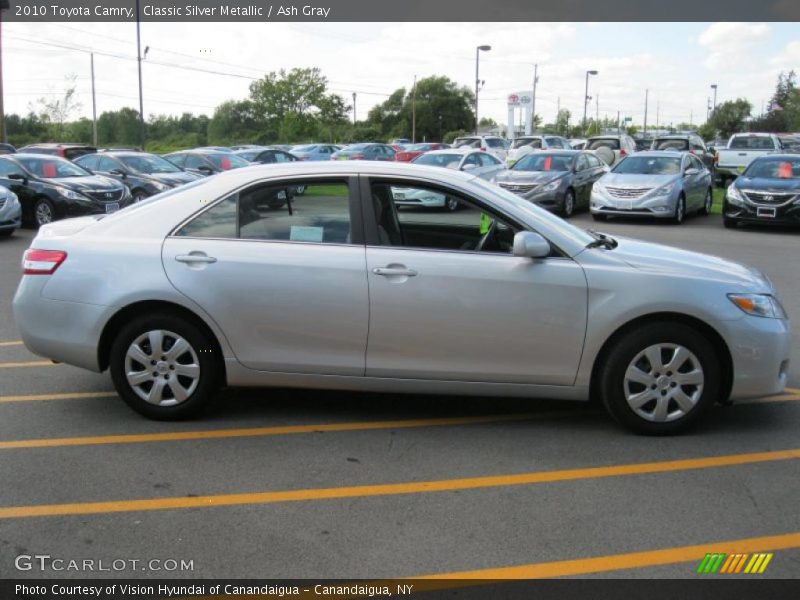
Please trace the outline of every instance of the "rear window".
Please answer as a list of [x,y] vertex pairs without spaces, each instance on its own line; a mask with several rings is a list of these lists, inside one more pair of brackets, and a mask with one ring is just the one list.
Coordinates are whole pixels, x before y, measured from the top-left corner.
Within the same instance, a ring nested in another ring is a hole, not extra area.
[[689,150],[689,144],[688,140],[678,139],[666,139],[662,140],[656,140],[654,146],[653,150],[668,150],[685,151]]
[[590,150],[596,150],[600,148],[605,147],[609,148],[613,150],[620,150],[620,140],[613,138],[599,138],[597,139],[593,139],[588,141],[585,149]]
[[455,141],[454,147],[457,148],[467,147],[474,148],[480,148],[480,144],[481,142],[479,138],[463,138]]
[[487,145],[492,148],[505,148],[505,144],[504,144],[503,140],[495,138],[487,138],[486,141]]
[[536,149],[542,149],[542,143],[541,139],[537,138],[533,139],[527,138],[520,138],[515,140],[512,144],[512,149],[516,149],[520,148],[524,146],[529,146]]
[[64,148],[64,157],[70,160],[88,154],[92,154],[97,152],[96,148],[92,147],[74,147],[70,148]]
[[729,146],[730,149],[761,150],[770,150],[775,149],[772,139],[768,137],[758,137],[740,136],[732,139]]

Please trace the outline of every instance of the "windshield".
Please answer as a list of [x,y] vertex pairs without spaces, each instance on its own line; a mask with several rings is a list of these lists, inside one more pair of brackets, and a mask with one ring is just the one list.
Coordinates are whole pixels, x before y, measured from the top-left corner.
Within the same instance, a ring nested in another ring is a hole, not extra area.
[[548,171],[563,172],[571,170],[574,160],[573,156],[567,155],[555,155],[529,154],[513,165],[512,170],[519,171]]
[[20,155],[16,158],[24,168],[38,177],[47,178],[61,178],[90,176],[91,174],[79,166],[66,160],[55,157],[46,158],[24,157]]
[[447,153],[445,154],[425,154],[421,155],[412,161],[415,164],[425,165],[457,169],[464,155],[455,153]]
[[164,158],[155,155],[147,154],[137,155],[118,156],[119,160],[128,167],[138,172],[146,174],[163,173],[175,173],[181,170]]
[[511,148],[516,149],[520,148],[524,146],[528,146],[539,149],[542,148],[542,140],[538,138],[533,139],[529,138],[520,138],[513,141]]
[[754,178],[783,179],[800,179],[800,157],[791,159],[783,158],[775,158],[759,159],[753,162],[744,174],[745,177]]
[[625,159],[613,168],[611,172],[621,174],[662,175],[675,175],[680,173],[681,160],[681,156],[671,157],[649,156],[632,156]]
[[680,139],[664,139],[662,140],[656,140],[653,150],[666,150],[689,151],[689,144],[688,140]]
[[600,139],[593,139],[588,141],[586,147],[587,150],[596,150],[600,148],[605,147],[609,148],[613,150],[620,150],[620,140],[613,138],[602,138]]
[[292,152],[312,152],[318,147],[315,145],[302,145],[300,146],[295,146],[292,148]]
[[248,166],[248,162],[240,157],[233,154],[206,154],[207,158],[217,167],[223,170],[228,170]]

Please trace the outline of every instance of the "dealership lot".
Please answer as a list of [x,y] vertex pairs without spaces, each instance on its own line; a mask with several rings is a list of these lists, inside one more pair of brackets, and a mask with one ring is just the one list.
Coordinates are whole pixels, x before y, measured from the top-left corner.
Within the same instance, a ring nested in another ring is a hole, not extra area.
[[[9,308],[19,275],[19,260],[33,233],[25,229],[0,244],[0,482],[0,576],[41,576],[37,571],[16,572],[13,559],[20,554],[48,554],[68,559],[167,559],[193,561],[194,570],[167,575],[201,577],[395,577],[489,569],[484,577],[502,576],[498,568],[536,564],[543,575],[587,573],[586,557],[613,556],[598,577],[692,576],[699,560],[687,549],[684,563],[665,551],[638,559],[645,568],[632,570],[621,554],[698,546],[714,551],[716,542],[740,540],[725,552],[775,551],[765,577],[797,577],[800,554],[797,461],[800,456],[800,342],[796,325],[787,395],[715,409],[708,425],[686,437],[647,438],[628,435],[596,407],[552,402],[270,390],[226,391],[203,420],[163,424],[141,419],[114,397],[109,377],[49,363],[28,353],[20,343]],[[574,224],[732,258],[762,269],[773,280],[794,323],[800,319],[800,267],[793,257],[799,234],[791,230],[724,229],[719,216],[690,218],[680,228],[646,221],[594,223],[585,212],[573,218]],[[47,571],[46,575],[83,576],[87,573]],[[549,562],[575,561],[558,571]],[[132,576],[131,570],[102,575]],[[165,576],[162,571],[134,575]]]

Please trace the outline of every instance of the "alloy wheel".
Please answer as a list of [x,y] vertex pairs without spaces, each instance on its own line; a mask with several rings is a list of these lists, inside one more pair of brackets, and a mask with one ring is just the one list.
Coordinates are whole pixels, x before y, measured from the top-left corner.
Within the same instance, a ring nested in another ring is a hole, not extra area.
[[641,418],[654,422],[663,422],[674,421],[687,415],[695,406],[702,396],[705,379],[703,368],[696,356],[687,348],[678,344],[663,343],[650,346],[636,355],[626,369],[623,382],[625,398],[629,407]]
[[565,217],[571,217],[574,211],[574,204],[575,200],[574,195],[570,190],[565,195],[564,201],[563,212]]
[[36,222],[39,226],[47,224],[53,222],[53,212],[51,206],[46,202],[40,202],[36,205],[35,214]]

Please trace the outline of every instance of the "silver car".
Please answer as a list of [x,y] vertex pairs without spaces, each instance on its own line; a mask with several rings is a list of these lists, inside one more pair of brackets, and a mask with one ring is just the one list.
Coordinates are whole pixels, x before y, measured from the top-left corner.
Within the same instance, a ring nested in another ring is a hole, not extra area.
[[[133,409],[155,419],[185,418],[209,403],[220,386],[266,386],[585,400],[597,396],[619,422],[640,433],[673,434],[699,421],[716,401],[780,393],[786,384],[790,341],[789,324],[771,282],[756,270],[715,257],[582,230],[470,173],[398,163],[334,161],[245,167],[191,183],[108,216],[71,219],[43,226],[24,257],[24,272],[13,302],[15,319],[27,348],[40,355],[94,371],[108,370],[120,395]],[[392,187],[432,190],[459,198],[465,209],[431,218],[395,208]],[[268,201],[276,190],[304,184],[307,193],[280,207]]]
[[0,185],[0,238],[11,236],[16,229],[20,228],[21,224],[22,212],[21,205],[16,194],[4,186]]
[[609,216],[644,216],[668,219],[677,224],[682,223],[687,213],[694,212],[704,215],[710,214],[713,202],[711,173],[697,157],[687,152],[661,151],[644,151],[625,158],[595,183],[592,190],[590,210],[595,220],[604,220]]

